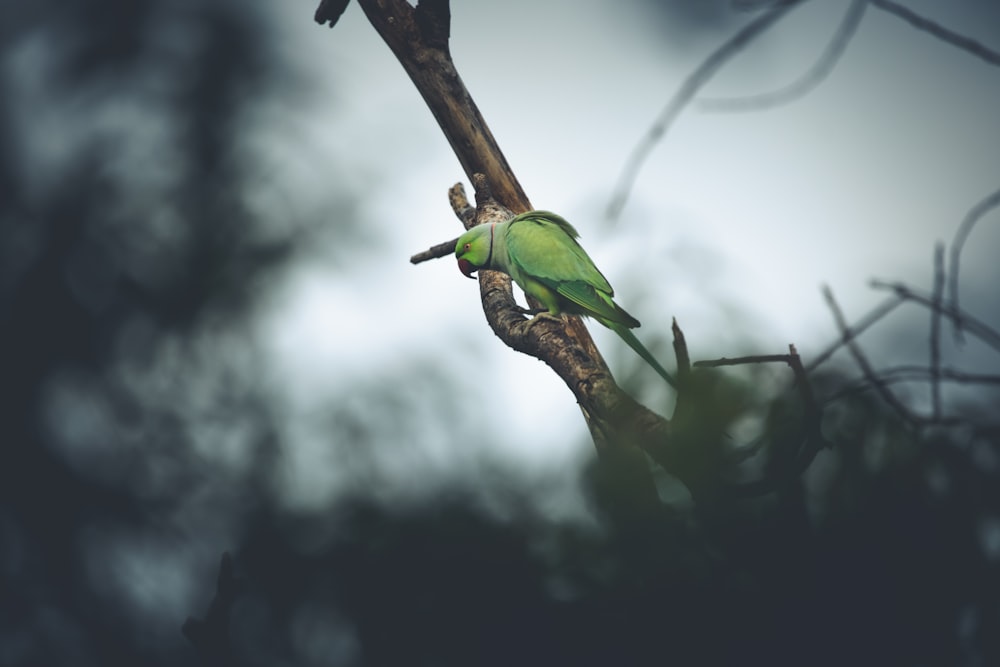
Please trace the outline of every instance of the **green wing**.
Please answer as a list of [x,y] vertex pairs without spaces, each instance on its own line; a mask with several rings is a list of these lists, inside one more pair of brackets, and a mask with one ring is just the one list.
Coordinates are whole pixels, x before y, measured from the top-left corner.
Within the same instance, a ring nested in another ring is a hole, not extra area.
[[555,291],[565,299],[576,306],[579,313],[631,327],[639,326],[639,322],[613,302],[614,290],[577,241],[578,233],[565,219],[549,211],[533,211],[517,216],[507,225],[506,244],[515,279],[522,278],[517,282],[536,281]]

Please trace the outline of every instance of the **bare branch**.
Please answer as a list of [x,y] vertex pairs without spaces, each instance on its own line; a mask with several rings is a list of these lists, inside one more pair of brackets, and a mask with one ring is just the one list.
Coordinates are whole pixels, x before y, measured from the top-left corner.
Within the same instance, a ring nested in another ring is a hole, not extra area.
[[761,16],[751,22],[716,50],[693,72],[687,77],[630,155],[623,169],[607,211],[609,219],[616,219],[624,207],[641,167],[658,142],[664,137],[676,119],[703,86],[707,84],[723,65],[736,55],[749,43],[773,25],[791,9],[800,4],[803,0],[789,0],[770,8]]
[[823,295],[832,313],[843,340],[867,380],[887,404],[891,407],[906,421],[911,423],[916,421],[915,417],[879,377],[851,335],[846,320],[829,287],[823,286]]
[[[456,183],[449,191],[449,201],[454,211],[467,230],[475,224],[476,208],[469,203],[462,183]],[[433,246],[427,250],[411,255],[410,262],[414,264],[451,255],[454,253],[457,242],[457,238]],[[488,189],[487,185],[483,184],[481,191],[484,187]]]
[[[873,288],[893,290],[895,297],[875,310],[876,316],[868,316],[869,324],[884,316],[887,311],[904,301],[912,301],[931,309],[930,344],[930,361],[927,367],[909,365],[890,368],[876,372],[852,339],[858,334],[857,326],[853,332],[848,328],[841,312],[829,288],[824,287],[824,295],[836,319],[842,338],[841,344],[847,344],[862,372],[863,378],[825,398],[824,405],[870,389],[876,391],[884,401],[908,423],[915,426],[956,426],[964,423],[963,417],[942,415],[941,383],[945,381],[966,384],[1000,384],[1000,376],[965,373],[941,366],[940,351],[940,317],[945,316],[961,320],[969,332],[995,347],[1000,346],[1000,334],[986,325],[958,310],[942,304],[945,280],[943,244],[935,247],[934,269],[934,287],[931,296],[922,295],[902,284],[872,281]],[[930,382],[932,409],[930,415],[921,415],[913,412],[889,389],[890,385],[906,382]]]
[[322,0],[314,15],[314,20],[321,25],[328,22],[332,29],[336,24],[351,0]]
[[[952,305],[943,303],[938,305],[940,311],[954,322],[959,324],[968,332],[1000,352],[1000,332]],[[873,279],[870,284],[874,289],[887,290],[893,291],[899,298],[919,303],[929,308],[934,308],[933,299],[901,283],[891,283]]]
[[450,5],[449,0],[418,0],[414,13],[414,19],[420,30],[426,45],[435,49],[447,51],[450,34]]
[[860,24],[869,0],[854,0],[848,9],[841,23],[818,60],[801,76],[790,84],[779,89],[762,94],[733,98],[711,98],[697,100],[698,110],[709,112],[740,112],[765,110],[795,101],[812,91],[828,77],[842,56]]
[[1000,53],[992,50],[978,42],[958,33],[952,31],[931,20],[926,18],[891,0],[870,0],[871,4],[875,7],[902,19],[918,29],[924,31],[949,44],[965,51],[981,59],[991,65],[1000,66]]
[[424,251],[415,254],[410,257],[410,262],[415,265],[426,261],[443,257],[454,254],[457,238],[451,240],[434,246]]
[[838,350],[848,342],[858,336],[881,319],[887,315],[905,301],[897,295],[890,298],[877,306],[862,318],[852,327],[848,328],[844,335],[825,349],[806,367],[806,371],[811,373],[834,354]]
[[[884,369],[878,374],[884,384],[896,384],[916,382],[928,382],[932,376],[932,370],[928,367],[909,365],[903,365]],[[968,373],[948,368],[941,368],[938,372],[939,381],[967,385],[993,385],[1000,386],[1000,375]],[[866,377],[862,377],[850,383],[845,387],[825,398],[824,403],[828,404],[854,394],[862,393],[873,389]]]
[[360,5],[373,26],[393,52],[411,79],[439,124],[469,179],[477,172],[485,175],[497,200],[515,212],[522,212],[532,209],[530,203],[472,98],[462,82],[451,58],[447,42],[450,29],[450,16],[447,0],[421,0],[416,8],[404,0],[359,0]]
[[721,358],[713,360],[705,360],[694,362],[695,367],[707,368],[760,363],[777,362],[790,363],[790,355],[779,355],[761,355],[747,356],[735,358]]
[[460,181],[452,186],[448,191],[449,202],[453,210],[466,229],[468,229],[475,224],[476,212],[475,206],[471,205],[467,198],[464,187]]
[[[959,310],[959,278],[960,256],[967,238],[978,221],[995,208],[1000,207],[1000,188],[977,203],[966,215],[955,234],[951,245],[950,258],[950,273],[949,280],[950,304],[954,309]],[[954,335],[961,341],[961,321],[956,319],[954,323]]]
[[944,245],[939,243],[935,245],[934,260],[934,277],[931,306],[930,345],[931,388],[932,402],[932,412],[934,419],[939,419],[941,415],[940,376],[941,367],[940,356],[940,332],[941,304],[945,282],[944,263]]

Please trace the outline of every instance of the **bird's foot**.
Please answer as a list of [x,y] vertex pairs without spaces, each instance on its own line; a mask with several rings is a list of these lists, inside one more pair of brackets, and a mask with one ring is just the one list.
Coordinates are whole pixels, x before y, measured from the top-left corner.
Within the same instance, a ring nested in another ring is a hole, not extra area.
[[534,316],[527,322],[527,326],[530,326],[540,319],[554,321],[560,323],[564,323],[565,319],[563,314],[555,314],[546,308],[524,308],[516,305],[516,308],[521,314]]
[[548,320],[563,324],[565,321],[564,316],[555,314],[545,309],[535,309],[534,311],[530,311],[525,314],[532,314],[534,315],[528,323],[528,327],[540,320]]

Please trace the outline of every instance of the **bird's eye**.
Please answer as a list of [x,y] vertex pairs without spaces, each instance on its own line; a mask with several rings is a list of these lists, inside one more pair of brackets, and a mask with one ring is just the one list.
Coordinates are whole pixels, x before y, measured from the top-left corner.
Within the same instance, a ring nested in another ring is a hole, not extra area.
[[471,243],[468,243],[468,242],[464,244],[463,249],[465,251],[469,251],[471,248]]

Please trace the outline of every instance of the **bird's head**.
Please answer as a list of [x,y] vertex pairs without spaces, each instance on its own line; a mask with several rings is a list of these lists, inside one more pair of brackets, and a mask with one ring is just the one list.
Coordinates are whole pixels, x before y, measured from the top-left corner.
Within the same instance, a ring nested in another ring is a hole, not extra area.
[[489,267],[492,257],[494,224],[484,225],[474,227],[461,236],[457,241],[455,252],[459,268],[466,277],[473,278],[473,273],[480,269]]

